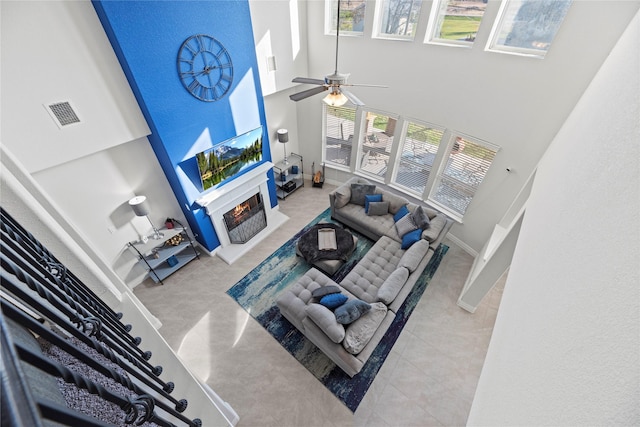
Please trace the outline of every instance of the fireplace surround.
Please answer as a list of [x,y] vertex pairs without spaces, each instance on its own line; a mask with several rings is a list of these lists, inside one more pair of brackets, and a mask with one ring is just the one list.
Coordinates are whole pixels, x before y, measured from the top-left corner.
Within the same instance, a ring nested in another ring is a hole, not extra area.
[[[272,208],[268,187],[268,178],[267,173],[272,169],[273,163],[265,162],[223,185],[208,192],[200,198],[195,203],[204,208],[212,223],[221,245],[212,251],[210,255],[217,255],[230,265],[254,247],[286,221],[288,217],[280,212],[277,205]],[[241,237],[239,232],[229,231],[225,218],[226,214],[247,202],[251,205],[258,199],[262,207],[252,206],[251,223],[244,227]],[[265,223],[263,228],[261,222]],[[258,212],[262,210],[262,215]]]

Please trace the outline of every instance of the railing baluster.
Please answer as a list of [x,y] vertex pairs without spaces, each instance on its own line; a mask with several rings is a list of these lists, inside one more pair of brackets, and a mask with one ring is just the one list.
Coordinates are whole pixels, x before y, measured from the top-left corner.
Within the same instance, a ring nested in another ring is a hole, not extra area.
[[[127,377],[119,374],[116,370],[106,367],[94,359],[83,351],[50,330],[3,299],[0,303],[2,307],[2,311],[5,316],[15,321],[31,330],[49,342],[55,345],[102,374],[116,381],[137,394],[143,394],[146,392],[135,384]],[[194,425],[191,420],[185,417],[173,408],[169,407],[160,400],[156,401],[157,406],[179,419],[190,425]]]
[[[131,326],[121,323],[122,313],[116,313],[101,300],[48,251],[41,243],[10,216],[5,210],[1,208],[0,230],[2,249],[0,256],[2,294],[1,303],[3,336],[5,331],[4,316],[30,330],[42,339],[56,346],[97,372],[127,388],[139,397],[134,399],[109,390],[43,355],[39,354],[19,343],[13,343],[12,347],[23,362],[28,363],[45,372],[57,376],[117,405],[128,413],[124,419],[128,423],[152,422],[160,426],[172,426],[175,420],[190,426],[199,427],[202,423],[200,419],[191,420],[181,414],[187,407],[186,399],[179,400],[170,395],[174,385],[159,378],[162,368],[148,363],[151,353],[138,348],[141,339],[130,335]],[[72,425],[101,426],[105,424],[38,396],[32,397],[44,417]],[[126,374],[95,359],[81,347],[64,338],[61,334],[71,336],[124,370]],[[58,327],[61,333],[53,332],[48,324],[42,324],[44,320]],[[156,408],[162,412],[161,416],[154,412]],[[132,381],[127,375],[134,377],[138,381]]]

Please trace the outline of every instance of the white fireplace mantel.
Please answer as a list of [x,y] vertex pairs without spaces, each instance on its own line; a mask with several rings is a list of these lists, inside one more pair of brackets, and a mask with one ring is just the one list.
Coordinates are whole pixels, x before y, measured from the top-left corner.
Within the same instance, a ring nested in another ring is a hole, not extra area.
[[[274,165],[270,162],[265,162],[248,172],[236,178],[222,186],[214,189],[194,202],[205,209],[211,220],[221,246],[212,251],[230,265],[274,231],[289,218],[280,212],[277,205],[272,209],[267,182],[268,178],[267,174]],[[267,222],[267,227],[261,231],[247,242],[242,244],[231,243],[222,215],[258,192],[261,194],[264,205]]]

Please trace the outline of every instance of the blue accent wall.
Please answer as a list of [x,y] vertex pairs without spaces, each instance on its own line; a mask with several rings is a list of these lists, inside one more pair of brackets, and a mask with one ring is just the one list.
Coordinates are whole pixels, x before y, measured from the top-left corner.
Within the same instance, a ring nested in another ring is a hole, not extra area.
[[[263,125],[263,161],[271,161],[270,147],[256,57],[248,0],[170,1],[131,1],[93,0],[93,5],[111,43],[151,130],[149,140],[180,205],[198,241],[210,251],[219,246],[219,240],[205,211],[193,202],[203,195],[195,155],[220,142]],[[223,98],[213,102],[204,102],[191,95],[181,83],[177,69],[177,59],[179,50],[185,40],[194,34],[207,34],[219,40],[231,55],[233,66],[233,82],[231,88]],[[273,173],[269,172],[269,189],[272,206],[277,204]]]

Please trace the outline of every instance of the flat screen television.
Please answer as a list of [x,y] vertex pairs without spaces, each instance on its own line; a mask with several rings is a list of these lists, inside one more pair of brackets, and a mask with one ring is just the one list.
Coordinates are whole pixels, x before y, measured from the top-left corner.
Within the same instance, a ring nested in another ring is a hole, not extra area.
[[263,129],[261,125],[260,127],[217,144],[210,148],[196,155],[203,191],[215,186],[245,169],[261,161],[262,159],[262,149]]

